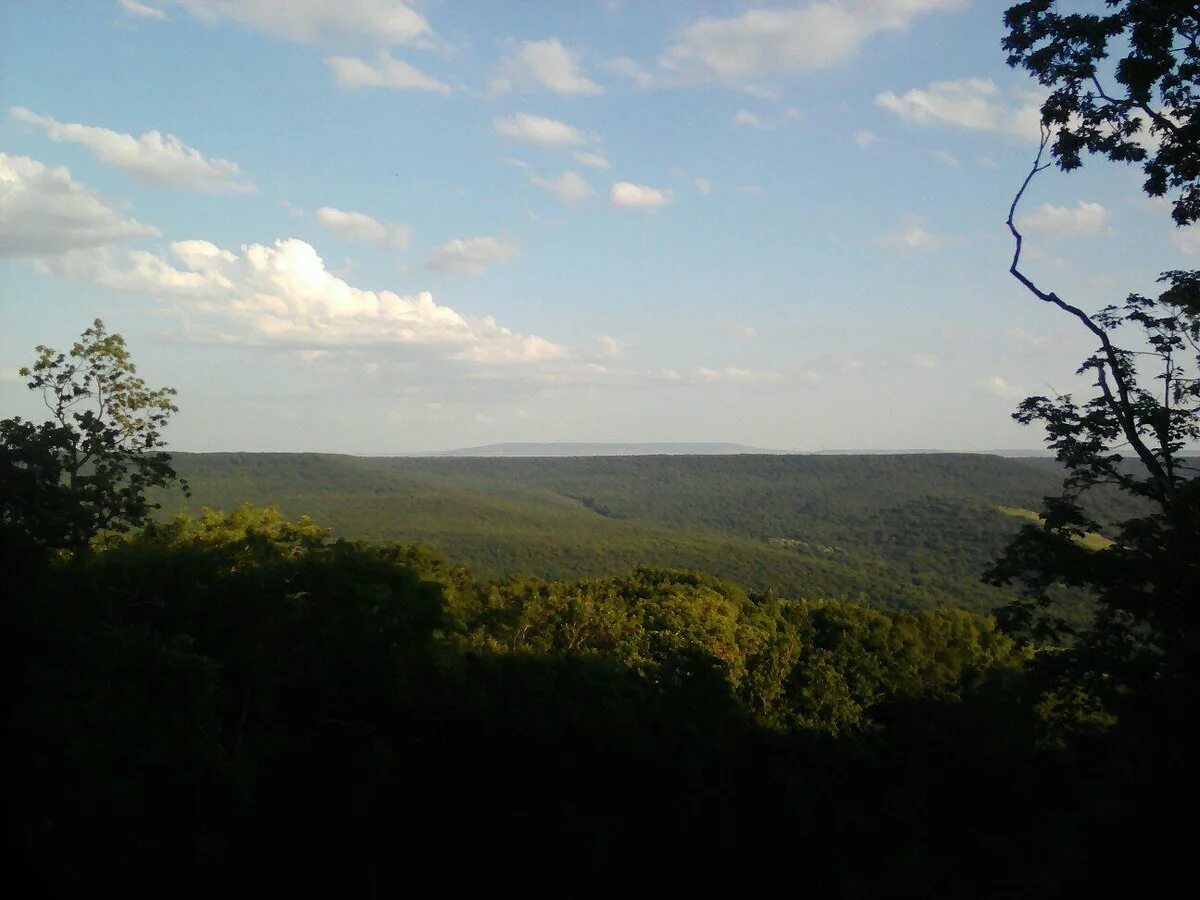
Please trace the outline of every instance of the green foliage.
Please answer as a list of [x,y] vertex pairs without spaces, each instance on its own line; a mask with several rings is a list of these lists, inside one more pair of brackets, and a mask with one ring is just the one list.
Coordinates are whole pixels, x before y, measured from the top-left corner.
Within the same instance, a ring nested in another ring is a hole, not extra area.
[[[790,596],[845,599],[889,609],[964,608],[985,614],[1012,595],[979,582],[979,575],[1013,535],[1018,524],[995,510],[996,505],[1033,507],[1056,488],[1062,470],[1051,460],[1017,460],[961,455],[826,457],[820,456],[656,457],[549,459],[367,459],[307,454],[176,454],[174,464],[193,486],[194,504],[229,508],[242,502],[275,503],[289,516],[312,515],[343,538],[385,541],[417,541],[435,546],[482,577],[532,576],[554,580],[600,577],[644,566],[706,571],[758,591],[773,589]],[[1108,493],[1096,492],[1088,507],[1103,522],[1128,514],[1136,505],[1116,503]],[[1085,597],[1071,597],[1072,617],[1080,622],[1086,614]],[[162,496],[166,509],[182,509],[179,497]]]
[[[12,587],[5,658],[13,680],[5,790],[13,835],[42,883],[65,895],[120,877],[127,893],[160,891],[163,877],[183,878],[199,894],[261,872],[271,887],[315,888],[318,871],[336,871],[336,887],[357,894],[404,883],[415,866],[454,866],[466,851],[483,872],[533,858],[572,867],[781,853],[828,869],[847,891],[879,890],[900,878],[943,895],[987,895],[1040,884],[1053,896],[1082,857],[1060,834],[1102,833],[1123,812],[1089,796],[1094,776],[1070,761],[1071,743],[1037,744],[1037,716],[1023,675],[1028,654],[980,618],[958,611],[893,611],[751,593],[707,575],[645,568],[621,576],[556,583],[524,578],[479,582],[423,548],[334,541],[309,519],[289,523],[277,510],[246,508],[179,518],[103,542],[94,553],[63,557]],[[985,797],[989,841],[980,849],[962,823],[964,797]],[[977,866],[1010,875],[985,890]],[[944,860],[972,859],[962,870]]]
[[41,393],[52,418],[40,426],[16,418],[0,421],[0,538],[14,546],[28,545],[37,549],[81,549],[97,534],[123,532],[142,523],[156,506],[145,497],[148,489],[165,486],[176,478],[160,432],[175,411],[173,388],[149,389],[137,374],[122,336],[108,333],[98,318],[66,354],[41,345],[34,365],[20,370],[30,389]]
[[[1119,162],[1141,165],[1146,177],[1144,192],[1155,198],[1178,189],[1172,216],[1180,226],[1200,220],[1200,148],[1195,137],[1200,129],[1200,97],[1196,94],[1200,73],[1200,18],[1194,4],[1148,0],[1107,0],[1104,11],[1061,6],[1053,0],[1027,0],[1011,7],[1004,16],[1008,32],[1003,42],[1011,65],[1025,68],[1052,91],[1042,107],[1042,120],[1054,133],[1053,154],[1063,170],[1080,167],[1083,152],[1097,153]],[[1200,311],[1193,297],[1193,311]]]
[[[1049,165],[1040,162],[1047,143],[1063,170],[1079,167],[1084,151],[1142,165],[1147,177],[1143,190],[1153,198],[1178,190],[1172,215],[1179,226],[1200,220],[1200,111],[1195,90],[1200,82],[1200,24],[1194,4],[1108,0],[1106,12],[1061,11],[1047,0],[1030,0],[1007,12],[1009,62],[1032,71],[1052,91],[1043,106],[1043,147],[1011,205],[1008,222],[1016,247],[1010,271],[1033,296],[1074,318],[1097,341],[1098,349],[1082,363],[1077,373],[1095,379],[1096,396],[1079,403],[1071,395],[1027,397],[1013,417],[1023,424],[1039,423],[1067,474],[1060,494],[1048,498],[1040,524],[1025,526],[989,573],[995,584],[1020,584],[1023,596],[1000,611],[1006,628],[1045,641],[1064,641],[1070,649],[1046,658],[1055,697],[1071,699],[1064,707],[1085,710],[1081,718],[1103,720],[1116,710],[1131,724],[1157,721],[1169,731],[1193,709],[1200,632],[1194,615],[1196,587],[1200,582],[1200,483],[1194,463],[1183,456],[1200,438],[1200,272],[1168,271],[1158,280],[1168,286],[1154,299],[1135,294],[1092,314],[1037,285],[1020,271],[1023,239],[1014,222],[1015,210],[1035,176]],[[1085,497],[1099,486],[1137,499],[1143,509],[1110,525],[1111,544],[1093,552],[1084,541],[1100,527],[1085,505]],[[1069,622],[1059,603],[1064,586],[1095,596],[1097,612],[1093,622]],[[1114,80],[1120,87],[1114,97],[1103,85]]]
[[455,616],[463,633],[461,646],[480,652],[607,658],[633,671],[653,685],[675,687],[698,680],[719,684],[764,726],[783,730],[814,729],[831,733],[870,726],[869,709],[894,697],[951,696],[978,672],[1023,662],[1023,652],[984,621],[963,612],[886,612],[830,601],[807,602],[749,595],[708,575],[642,568],[629,576],[566,583],[514,580],[480,586],[473,597],[461,600]]

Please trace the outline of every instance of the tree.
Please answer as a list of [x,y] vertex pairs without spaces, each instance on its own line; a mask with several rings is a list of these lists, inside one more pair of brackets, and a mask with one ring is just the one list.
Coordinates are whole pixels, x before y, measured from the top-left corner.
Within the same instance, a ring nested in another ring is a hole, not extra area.
[[31,390],[40,391],[52,418],[40,426],[17,417],[0,421],[0,534],[7,543],[28,544],[41,549],[80,549],[101,532],[123,532],[143,523],[158,505],[147,498],[147,489],[166,486],[176,479],[161,431],[176,408],[171,400],[177,392],[171,388],[149,389],[137,374],[123,337],[108,333],[98,318],[66,354],[41,345],[34,365],[19,370]]
[[[1013,416],[1022,424],[1043,423],[1049,444],[1067,471],[1062,496],[1047,499],[1043,525],[1025,527],[988,575],[995,583],[1021,583],[1025,597],[1000,612],[1007,628],[1052,641],[1072,637],[1072,650],[1056,659],[1094,695],[1110,701],[1132,692],[1142,701],[1152,692],[1185,697],[1200,667],[1200,609],[1195,596],[1200,580],[1200,480],[1185,454],[1200,436],[1200,271],[1167,271],[1158,280],[1167,287],[1155,298],[1132,294],[1122,304],[1091,313],[1034,283],[1021,269],[1023,238],[1015,223],[1016,209],[1035,176],[1056,163],[1065,172],[1082,165],[1084,151],[1144,167],[1146,194],[1158,198],[1174,190],[1173,219],[1181,226],[1200,220],[1200,48],[1200,21],[1195,3],[1106,0],[1107,14],[1059,13],[1053,0],[1029,0],[1007,10],[1009,65],[1025,67],[1052,91],[1042,108],[1043,138],[1036,160],[1011,204],[1007,223],[1016,244],[1009,272],[1034,296],[1077,320],[1099,343],[1077,371],[1094,377],[1098,395],[1080,404],[1069,395],[1027,397]],[[1116,524],[1113,544],[1099,551],[1086,548],[1081,537],[1102,527],[1086,513],[1084,493],[1100,485],[1110,485],[1140,500],[1146,513]],[[1096,623],[1075,635],[1054,611],[1056,591],[1063,585],[1085,589],[1097,599]],[[1141,333],[1134,350],[1121,347],[1131,331]],[[1110,48],[1119,48],[1125,55],[1110,64]],[[1114,93],[1105,80],[1121,85]]]
[[[1052,91],[1042,106],[1042,121],[1053,133],[1052,156],[1065,172],[1081,166],[1083,152],[1101,154],[1115,161],[1141,165],[1146,176],[1144,190],[1151,197],[1161,197],[1176,190],[1172,217],[1181,226],[1200,220],[1200,96],[1196,96],[1200,67],[1200,9],[1190,0],[1104,0],[1108,13],[1060,12],[1056,0],[1027,0],[1011,7],[1004,15],[1008,33],[1003,42],[1011,66],[1025,68]],[[1124,53],[1114,64],[1109,62],[1110,48]]]

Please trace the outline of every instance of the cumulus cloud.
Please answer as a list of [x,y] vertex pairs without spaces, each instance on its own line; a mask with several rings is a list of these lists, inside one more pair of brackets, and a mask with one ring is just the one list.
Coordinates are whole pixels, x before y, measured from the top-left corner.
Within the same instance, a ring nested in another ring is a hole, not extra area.
[[544,117],[524,113],[520,113],[506,118],[499,118],[494,121],[494,132],[502,138],[518,142],[549,147],[562,147],[583,144],[587,139],[583,132],[576,128],[560,121]]
[[988,391],[997,396],[1006,399],[1011,399],[1022,396],[1022,391],[1018,388],[1010,384],[1000,376],[993,376],[986,379],[984,384]]
[[1105,233],[1111,230],[1112,213],[1099,203],[1081,201],[1073,208],[1063,207],[1045,203],[1034,211],[1018,219],[1018,227],[1022,230],[1051,237],[1080,236],[1090,236]]
[[696,178],[694,181],[694,185],[698,193],[702,195],[706,195],[710,194],[712,186],[711,181],[705,178]]
[[829,67],[850,57],[868,37],[878,32],[904,29],[917,14],[962,8],[967,0],[819,0],[788,9],[754,9],[732,18],[702,18],[685,29],[679,41],[667,49],[659,63],[674,79],[687,82],[708,81],[738,81],[763,76]]
[[137,0],[119,0],[121,6],[129,13],[136,16],[144,18],[162,19],[166,18],[165,12],[161,9],[156,7],[150,6]]
[[597,340],[598,353],[602,356],[612,359],[620,357],[623,353],[623,349],[618,341],[609,336],[601,336]]
[[908,253],[935,249],[949,242],[949,238],[935,235],[924,228],[920,223],[914,221],[894,232],[889,233],[877,239],[876,243],[881,246],[904,253]]
[[619,182],[612,185],[610,196],[611,201],[615,206],[654,210],[670,204],[672,200],[672,191],[639,185],[628,182]]
[[576,161],[582,165],[594,168],[607,170],[611,168],[611,165],[607,158],[599,154],[583,151],[578,151],[573,154]]
[[937,124],[950,125],[971,129],[1005,133],[1036,140],[1040,133],[1040,100],[1029,95],[1015,102],[1004,100],[999,89],[990,79],[967,78],[963,79],[931,82],[925,89],[912,89],[901,95],[889,91],[878,94],[875,99],[876,104],[911,124],[926,126]]
[[421,71],[409,63],[391,56],[389,52],[383,51],[371,62],[357,57],[331,56],[325,59],[326,64],[333,74],[335,82],[343,88],[352,89],[367,87],[379,87],[397,90],[417,90],[440,93],[450,93],[451,86]]
[[52,257],[74,250],[101,246],[135,238],[159,235],[158,229],[123,215],[108,202],[71,178],[69,171],[63,167],[48,167],[33,158],[0,154],[0,257]]
[[655,85],[655,79],[651,72],[642,65],[629,57],[619,57],[604,62],[601,67],[608,71],[628,79],[635,83],[639,88],[647,89]]
[[487,89],[493,96],[515,90],[520,91],[542,89],[565,96],[599,95],[605,90],[583,74],[575,55],[558,40],[552,38],[544,41],[522,41],[516,54],[501,61]]
[[433,31],[424,17],[401,0],[341,0],[335,3],[328,0],[289,0],[285,3],[278,0],[156,0],[153,6],[179,5],[196,18],[212,23],[225,19],[257,29],[272,36],[298,42],[353,41],[369,41],[381,44],[409,44],[429,39]]
[[147,252],[131,252],[122,261],[103,251],[69,254],[54,265],[51,271],[118,289],[187,301],[187,309],[209,318],[226,341],[271,346],[287,346],[313,350],[357,348],[424,348],[451,359],[483,364],[536,363],[566,357],[565,349],[540,337],[516,334],[490,317],[471,318],[435,302],[428,291],[410,295],[360,289],[331,273],[313,247],[298,239],[282,239],[270,246],[252,244],[235,253],[203,240],[177,241],[169,245],[170,259]]
[[432,270],[448,274],[479,275],[483,274],[489,265],[509,262],[516,259],[520,254],[519,245],[514,241],[485,236],[466,239],[458,239],[452,240],[438,247],[426,262],[426,266]]
[[858,130],[854,136],[854,143],[861,149],[865,149],[878,140],[877,136],[868,130]]
[[411,232],[410,226],[380,221],[364,213],[345,211],[330,207],[319,207],[315,214],[317,221],[340,237],[349,240],[355,240],[373,244],[384,249],[403,249],[407,247]]
[[591,195],[595,192],[587,181],[574,172],[568,171],[551,180],[535,175],[530,177],[531,183],[557,196],[566,207],[570,208],[578,201]]
[[23,107],[14,107],[9,111],[12,118],[41,127],[52,141],[81,144],[98,159],[128,172],[140,181],[157,186],[180,190],[241,193],[255,190],[254,185],[241,179],[242,174],[237,164],[225,159],[207,159],[197,150],[183,143],[177,137],[154,130],[137,137],[100,127],[60,122],[50,117],[39,115]]

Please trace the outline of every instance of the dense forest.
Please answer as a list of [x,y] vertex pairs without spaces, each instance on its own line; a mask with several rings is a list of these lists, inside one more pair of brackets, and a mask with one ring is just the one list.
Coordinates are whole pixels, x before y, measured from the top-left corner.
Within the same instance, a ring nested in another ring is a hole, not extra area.
[[[176,492],[163,493],[164,513],[232,508],[243,502],[277,506],[288,516],[308,515],[347,539],[427,543],[484,578],[525,575],[556,579],[604,576],[644,565],[703,570],[756,590],[775,589],[789,596],[847,599],[880,608],[963,608],[987,615],[1011,594],[982,582],[981,573],[999,554],[1023,521],[1011,512],[1036,509],[1060,484],[1063,470],[1051,460],[951,454],[883,456],[674,456],[506,459],[365,458],[306,454],[175,454],[175,466],[192,488],[188,501]],[[1110,491],[1093,500],[1099,520],[1113,522],[1132,513],[1137,503]]]

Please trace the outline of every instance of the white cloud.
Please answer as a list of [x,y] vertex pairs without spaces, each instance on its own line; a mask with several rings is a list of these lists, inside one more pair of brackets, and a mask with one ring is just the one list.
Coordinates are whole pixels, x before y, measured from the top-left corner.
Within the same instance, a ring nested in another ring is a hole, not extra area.
[[1171,235],[1170,240],[1175,248],[1185,255],[1200,255],[1200,227],[1192,226],[1176,229]]
[[1006,103],[998,87],[990,79],[967,78],[931,82],[926,89],[912,89],[900,96],[891,91],[878,94],[875,99],[877,105],[890,111],[906,122],[922,126],[945,124],[972,129],[1012,134],[1035,141],[1040,133],[1040,99],[1028,95],[1016,103]]
[[398,90],[419,90],[440,93],[448,93],[452,91],[449,85],[421,71],[409,63],[391,56],[389,52],[383,50],[373,63],[357,57],[331,56],[325,59],[326,64],[332,72],[336,83],[343,88],[352,89],[367,87],[380,87]]
[[544,117],[522,113],[506,118],[494,120],[494,131],[500,137],[518,142],[550,147],[570,146],[585,143],[587,139],[583,132],[576,128],[560,121]]
[[934,151],[934,157],[944,164],[951,167],[960,167],[960,162],[956,157],[944,150],[939,149]]
[[932,234],[915,221],[905,227],[878,238],[876,244],[905,253],[935,249],[947,243],[951,239]]
[[733,116],[733,120],[734,124],[742,126],[758,128],[765,128],[763,121],[757,114],[745,109],[738,109]]
[[144,18],[162,19],[166,18],[165,12],[161,9],[142,3],[137,0],[119,0],[120,5],[129,13],[136,16]]
[[996,396],[1007,399],[1010,399],[1022,396],[1023,392],[1018,388],[1008,383],[1001,376],[993,376],[986,379],[984,383],[987,389]]
[[696,178],[694,182],[695,188],[702,195],[706,195],[710,194],[712,185],[710,179],[700,178]]
[[298,42],[351,41],[367,40],[380,44],[404,44],[427,40],[432,34],[429,24],[423,16],[399,0],[287,0],[160,0],[159,7],[168,3],[180,5],[195,17],[210,23],[227,19],[255,28],[273,36]]
[[171,260],[146,252],[130,252],[121,264],[102,251],[71,253],[49,268],[57,273],[118,289],[187,301],[188,313],[208,317],[222,339],[230,342],[295,347],[309,350],[423,347],[451,359],[483,364],[535,363],[567,357],[566,350],[538,336],[523,336],[497,324],[491,317],[471,318],[436,303],[428,291],[410,295],[360,289],[329,272],[313,246],[296,239],[283,239],[270,246],[253,244],[233,253],[201,240],[171,242]]
[[1111,230],[1111,212],[1099,203],[1080,201],[1073,209],[1045,203],[1034,211],[1018,219],[1017,223],[1020,230],[1052,237],[1077,236],[1091,236],[1105,233]]
[[315,214],[317,221],[343,239],[367,242],[384,249],[403,249],[407,247],[411,232],[410,226],[387,222],[382,222],[364,213],[345,211],[330,207],[319,207]]
[[520,247],[515,241],[503,240],[492,237],[482,236],[473,238],[452,240],[438,247],[426,262],[426,266],[433,270],[449,274],[482,275],[490,264],[505,263],[516,259],[520,254]]
[[618,57],[605,62],[600,66],[608,71],[626,78],[634,82],[640,89],[648,89],[656,83],[654,77],[643,65],[628,57]]
[[619,182],[612,185],[610,196],[611,201],[614,205],[623,207],[647,209],[657,209],[672,203],[672,191],[624,182]]
[[255,190],[254,185],[240,179],[242,174],[237,164],[225,159],[207,159],[197,150],[184,144],[173,135],[163,135],[156,129],[137,137],[100,127],[60,122],[52,118],[36,114],[23,107],[14,107],[9,111],[12,118],[42,127],[52,141],[82,144],[98,159],[123,169],[142,182],[157,186],[181,190],[242,193]]
[[611,165],[607,158],[599,154],[583,151],[577,151],[573,154],[577,162],[588,167],[607,170],[611,168]]
[[914,354],[909,359],[910,363],[917,368],[929,369],[938,367],[940,364],[940,359],[936,356],[929,354]]
[[766,130],[773,130],[789,122],[803,118],[803,112],[797,108],[789,107],[780,114],[770,119],[765,119],[750,110],[738,109],[733,116],[733,121],[736,125]]
[[685,29],[679,41],[667,49],[659,63],[678,80],[689,82],[716,80],[737,81],[767,75],[828,67],[849,58],[866,38],[879,31],[904,29],[917,14],[966,6],[966,0],[820,0],[789,9],[754,9],[734,18],[703,18]]
[[63,167],[49,167],[31,158],[0,153],[0,258],[27,257],[51,257],[82,248],[91,248],[135,238],[158,235],[160,231],[154,227],[124,216],[105,200],[71,178],[69,171]]
[[878,140],[877,136],[868,130],[858,130],[854,136],[854,142],[860,149],[865,149]]
[[698,370],[699,379],[704,382],[721,382],[754,383],[774,382],[781,380],[782,376],[777,373],[749,370],[736,367],[727,367],[720,369],[705,368],[703,367]]
[[551,180],[535,175],[530,176],[531,183],[557,196],[566,207],[570,208],[578,201],[595,193],[587,181],[574,172],[568,171]]
[[614,359],[622,355],[623,349],[618,341],[608,336],[602,336],[597,339],[598,351],[600,355],[610,359]]
[[540,88],[565,96],[598,95],[605,90],[582,73],[575,55],[558,40],[552,39],[522,42],[516,54],[501,61],[488,87],[489,93],[495,96],[512,90],[521,91]]

